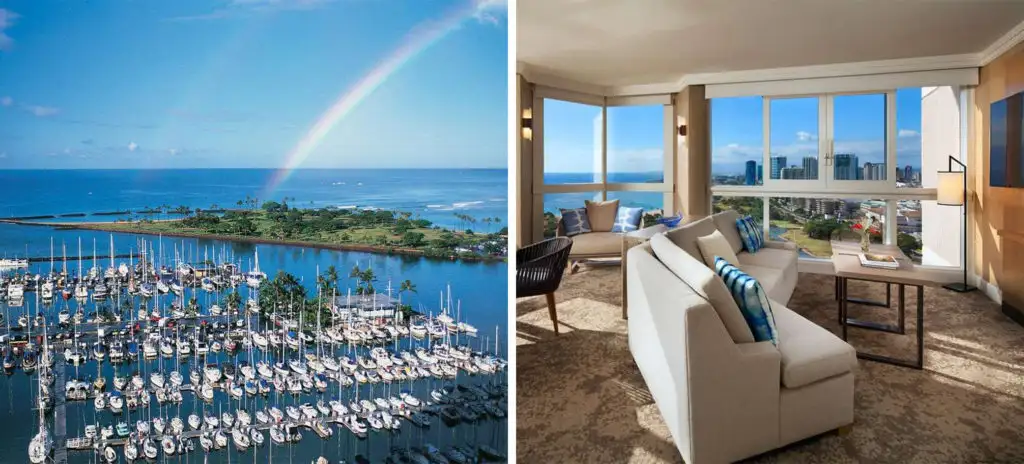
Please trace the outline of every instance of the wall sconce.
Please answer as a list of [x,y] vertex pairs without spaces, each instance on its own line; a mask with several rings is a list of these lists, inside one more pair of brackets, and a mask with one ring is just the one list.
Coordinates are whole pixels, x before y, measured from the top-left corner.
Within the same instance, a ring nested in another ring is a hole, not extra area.
[[522,137],[528,140],[532,140],[532,108],[524,108],[522,111],[522,118],[521,122],[522,132]]
[[680,136],[686,136],[687,134],[687,127],[685,124],[678,126],[678,132]]

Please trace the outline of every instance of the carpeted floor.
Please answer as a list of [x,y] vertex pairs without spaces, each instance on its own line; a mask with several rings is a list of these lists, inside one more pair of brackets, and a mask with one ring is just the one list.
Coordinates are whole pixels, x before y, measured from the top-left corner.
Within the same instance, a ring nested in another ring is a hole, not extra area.
[[[826,434],[750,459],[754,462],[852,462],[947,463],[1008,462],[1024,463],[1024,329],[1001,314],[997,305],[980,293],[958,294],[938,288],[925,289],[926,329],[925,369],[921,371],[860,360],[856,381],[856,415],[853,429],[848,435]],[[561,336],[555,337],[543,296],[517,301],[517,405],[517,457],[519,462],[681,462],[681,458],[627,348],[626,321],[621,318],[619,266],[584,266],[576,275],[567,275],[557,296]],[[801,273],[799,285],[788,307],[836,333],[836,305],[833,299],[833,277]],[[913,337],[851,329],[850,343],[857,348],[910,358],[914,356]],[[885,299],[884,285],[850,283],[850,296]],[[851,316],[885,321],[896,310],[850,306]],[[908,334],[915,333],[914,315],[908,307]],[[907,303],[915,302],[916,293],[907,292]]]

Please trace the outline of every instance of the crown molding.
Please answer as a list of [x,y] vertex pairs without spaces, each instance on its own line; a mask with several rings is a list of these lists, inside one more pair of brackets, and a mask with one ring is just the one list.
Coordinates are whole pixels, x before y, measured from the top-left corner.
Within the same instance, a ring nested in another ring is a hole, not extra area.
[[723,84],[854,76],[970,68],[979,68],[988,64],[1024,41],[1024,20],[980,52],[974,53],[831,64],[706,73],[694,73],[683,75],[675,82],[670,82],[617,86],[605,86],[586,83],[558,76],[549,72],[539,72],[527,63],[517,61],[517,70],[528,82],[584,93],[609,97],[649,95],[674,93],[689,85]]
[[695,73],[684,75],[681,81],[686,85],[719,84],[807,79],[816,78],[842,77],[955,69],[977,67],[978,58],[976,54],[960,54],[939,56],[843,63],[820,65],[709,73]]
[[978,54],[978,66],[985,66],[1024,40],[1024,20],[998,39],[984,50]]

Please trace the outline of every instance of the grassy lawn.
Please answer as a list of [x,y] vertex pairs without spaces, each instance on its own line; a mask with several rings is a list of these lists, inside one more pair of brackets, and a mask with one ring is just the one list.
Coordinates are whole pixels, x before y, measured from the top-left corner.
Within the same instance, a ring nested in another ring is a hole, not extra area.
[[829,241],[810,238],[803,230],[803,226],[795,222],[774,220],[770,223],[774,227],[783,228],[787,230],[781,235],[783,239],[796,243],[798,247],[805,250],[812,255],[816,257],[826,258],[831,257],[832,253],[831,245]]
[[438,228],[425,221],[419,223],[406,220],[398,212],[391,217],[384,213],[378,219],[368,215],[344,214],[325,210],[294,212],[289,215],[274,214],[259,210],[230,213],[222,217],[205,216],[174,220],[98,223],[84,225],[89,228],[117,232],[222,237],[289,243],[319,244],[335,247],[367,248],[384,251],[416,250],[433,255],[465,254],[454,252],[458,247],[471,248],[499,239],[487,233],[469,233]]

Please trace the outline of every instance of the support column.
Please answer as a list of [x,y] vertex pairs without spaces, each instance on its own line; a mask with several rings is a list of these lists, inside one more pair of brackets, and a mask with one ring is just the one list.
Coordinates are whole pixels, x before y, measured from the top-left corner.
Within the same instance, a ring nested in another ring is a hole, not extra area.
[[[710,124],[709,103],[705,97],[705,87],[700,85],[686,87],[675,96],[676,126],[676,158],[675,163],[674,210],[688,216],[705,216],[710,214]],[[682,125],[686,125],[686,136],[679,135],[678,130]]]

